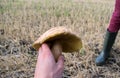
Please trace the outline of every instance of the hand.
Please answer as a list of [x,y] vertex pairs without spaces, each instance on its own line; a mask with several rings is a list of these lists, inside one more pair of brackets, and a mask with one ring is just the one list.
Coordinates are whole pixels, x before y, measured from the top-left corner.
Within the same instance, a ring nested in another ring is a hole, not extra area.
[[48,46],[47,44],[43,44],[39,50],[38,58],[36,66],[35,74],[34,78],[62,78],[62,74],[64,69],[64,57],[61,55],[60,57],[59,55],[58,62],[56,63],[51,51]]

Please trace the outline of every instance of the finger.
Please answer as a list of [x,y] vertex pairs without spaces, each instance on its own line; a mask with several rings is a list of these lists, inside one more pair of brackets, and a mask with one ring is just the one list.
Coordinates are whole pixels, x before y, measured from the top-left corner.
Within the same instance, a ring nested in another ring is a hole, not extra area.
[[40,46],[38,53],[37,61],[35,71],[34,77],[35,76],[34,78],[40,77],[39,76],[40,72],[39,72],[41,64],[41,56],[40,56],[42,52],[42,48]]
[[42,43],[42,49],[43,57],[52,59],[53,61],[54,58],[52,53],[48,45],[44,43],[43,45]]
[[64,69],[64,56],[62,54],[61,56],[59,56],[58,60],[57,65],[58,71],[60,69]]
[[42,52],[42,48],[40,47],[38,51],[40,54]]
[[42,48],[40,46],[38,53],[38,61],[36,62],[39,62],[41,57],[42,52]]
[[43,45],[42,43],[41,49],[42,47],[42,52],[49,54],[51,54],[51,50],[50,50],[48,45],[44,43]]
[[49,46],[45,43],[43,45],[42,43],[42,47],[41,45],[43,51],[48,52],[50,52]]

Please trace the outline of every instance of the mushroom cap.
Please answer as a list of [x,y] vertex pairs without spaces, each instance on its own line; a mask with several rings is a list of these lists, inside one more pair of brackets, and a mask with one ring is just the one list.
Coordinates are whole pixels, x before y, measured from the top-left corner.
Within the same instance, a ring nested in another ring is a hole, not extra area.
[[33,44],[33,49],[34,47],[37,51],[41,46],[41,44],[46,43],[51,43],[51,44],[55,42],[55,41],[59,42],[62,47],[62,51],[65,52],[74,52],[80,50],[82,47],[82,42],[80,38],[78,38],[80,37],[76,35],[75,32],[74,32],[70,29],[63,27],[55,27],[53,28],[52,28],[47,31],[36,40]]

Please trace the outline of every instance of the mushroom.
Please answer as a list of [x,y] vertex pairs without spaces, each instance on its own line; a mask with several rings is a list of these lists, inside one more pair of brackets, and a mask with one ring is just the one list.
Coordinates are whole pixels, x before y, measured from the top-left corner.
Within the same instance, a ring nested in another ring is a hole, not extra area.
[[61,52],[70,53],[80,50],[82,47],[82,42],[80,38],[78,38],[80,37],[76,35],[75,32],[72,31],[72,30],[65,27],[53,27],[55,28],[51,28],[51,29],[47,31],[36,40],[33,44],[33,48],[37,50],[40,48],[43,43],[47,43],[49,45],[54,57],[56,61],[56,63],[58,58],[61,54]]

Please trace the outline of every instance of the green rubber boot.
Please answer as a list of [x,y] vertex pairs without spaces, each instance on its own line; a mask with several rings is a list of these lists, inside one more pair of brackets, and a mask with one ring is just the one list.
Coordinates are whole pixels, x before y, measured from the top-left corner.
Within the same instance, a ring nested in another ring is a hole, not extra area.
[[117,35],[117,32],[114,33],[110,32],[108,31],[110,30],[107,30],[104,42],[103,49],[99,56],[97,57],[95,62],[97,66],[99,66],[104,65],[110,54],[111,49],[113,45]]

